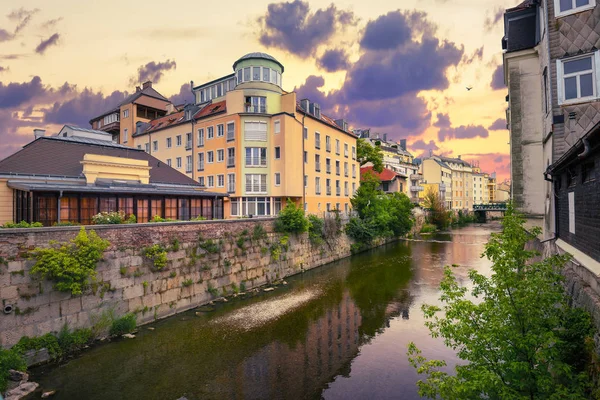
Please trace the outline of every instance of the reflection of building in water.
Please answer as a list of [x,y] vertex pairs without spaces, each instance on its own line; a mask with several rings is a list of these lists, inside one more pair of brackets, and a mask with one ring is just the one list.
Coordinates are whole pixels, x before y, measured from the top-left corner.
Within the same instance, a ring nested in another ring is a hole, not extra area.
[[[359,336],[358,329],[361,323],[361,315],[347,290],[337,308],[331,307],[318,319],[310,324],[303,342],[290,344],[279,341],[273,341],[228,371],[226,376],[217,376],[214,382],[216,386],[228,380],[229,382],[214,390],[227,398],[261,399],[294,398],[304,398],[319,394],[322,388],[336,376],[349,366],[349,362],[358,354]],[[222,393],[221,390],[232,390],[230,394]]]

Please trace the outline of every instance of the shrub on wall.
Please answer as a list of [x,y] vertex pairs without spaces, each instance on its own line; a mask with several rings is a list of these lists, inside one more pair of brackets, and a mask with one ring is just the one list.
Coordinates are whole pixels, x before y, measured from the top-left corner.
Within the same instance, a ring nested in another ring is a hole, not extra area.
[[286,205],[281,211],[275,223],[275,228],[278,232],[297,233],[295,234],[306,232],[309,226],[309,222],[305,215],[304,211],[301,207],[297,207],[289,198]]
[[324,220],[315,215],[309,215],[308,218],[309,222],[309,226],[308,231],[309,239],[313,245],[317,246],[322,244],[324,240]]
[[27,223],[26,221],[22,221],[18,223],[11,222],[7,222],[1,226],[3,227],[1,228],[8,228],[6,229],[15,228],[32,228],[43,227],[43,223],[37,222]]
[[54,288],[59,291],[69,292],[73,295],[80,295],[96,277],[96,263],[102,259],[103,253],[110,244],[107,240],[100,238],[93,230],[87,233],[83,226],[74,240],[64,243],[51,242],[49,248],[37,248],[31,252],[30,257],[37,260],[29,273],[54,282]]
[[153,262],[154,269],[161,270],[166,267],[167,263],[167,251],[162,245],[158,244],[154,244],[154,245],[147,247],[143,249],[142,254],[147,258]]
[[93,223],[98,225],[103,224],[121,224],[125,222],[126,218],[124,211],[112,211],[110,212],[101,212],[93,216],[92,215],[92,219]]
[[129,313],[120,318],[114,320],[111,327],[110,332],[111,335],[122,335],[134,331],[136,327],[137,319],[136,315],[133,313]]

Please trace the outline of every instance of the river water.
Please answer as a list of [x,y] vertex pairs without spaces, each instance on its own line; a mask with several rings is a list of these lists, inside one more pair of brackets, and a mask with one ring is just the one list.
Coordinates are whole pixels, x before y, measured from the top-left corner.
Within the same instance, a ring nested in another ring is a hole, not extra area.
[[190,400],[206,399],[419,399],[415,383],[419,378],[406,359],[407,344],[413,340],[428,358],[445,358],[452,366],[457,360],[453,352],[445,348],[441,340],[429,337],[420,308],[422,304],[438,304],[439,287],[444,265],[459,264],[454,273],[467,285],[467,271],[473,268],[485,274],[489,273],[490,261],[480,257],[489,236],[499,226],[473,225],[447,233],[437,234],[423,241],[399,241],[287,279],[287,283],[268,293],[262,292],[250,298],[236,299],[209,310],[187,312],[153,324],[154,331],[142,326],[135,339],[123,339],[95,346],[65,363],[33,369],[31,379],[40,383],[41,390],[58,390],[52,399],[146,399],[175,400],[183,396]]

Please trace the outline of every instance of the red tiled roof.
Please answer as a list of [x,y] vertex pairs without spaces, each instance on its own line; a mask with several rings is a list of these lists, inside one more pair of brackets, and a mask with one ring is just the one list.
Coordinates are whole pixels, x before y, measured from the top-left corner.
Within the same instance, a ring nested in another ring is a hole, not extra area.
[[360,171],[361,175],[361,176],[366,173],[371,173],[375,175],[382,181],[391,181],[395,179],[399,176],[397,173],[392,170],[386,168],[385,167],[381,173],[374,171],[372,166],[367,166],[369,167],[361,167]]
[[198,112],[198,113],[193,117],[197,119],[224,112],[226,112],[226,101],[219,101],[221,102],[212,103],[207,105]]
[[182,121],[184,116],[184,111],[174,113],[152,120],[148,122],[149,126],[143,131],[144,134],[155,131],[159,129],[162,129],[169,126],[174,125]]

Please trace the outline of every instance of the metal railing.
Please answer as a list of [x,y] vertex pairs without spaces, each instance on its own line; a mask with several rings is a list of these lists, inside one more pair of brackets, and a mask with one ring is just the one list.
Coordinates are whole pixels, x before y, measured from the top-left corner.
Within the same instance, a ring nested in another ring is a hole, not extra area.
[[473,210],[476,211],[506,211],[507,209],[507,203],[491,203],[487,204],[474,204],[473,206]]
[[190,140],[188,141],[186,141],[185,149],[187,150],[191,150],[192,148],[192,141]]
[[235,157],[227,157],[227,167],[235,167]]
[[245,165],[250,167],[254,166],[256,167],[265,166],[267,165],[267,161],[266,157],[247,157],[246,159],[246,163]]
[[260,105],[246,105],[245,109],[247,113],[266,113],[266,106]]
[[326,189],[326,193],[327,195],[331,195],[331,186],[327,186]]

